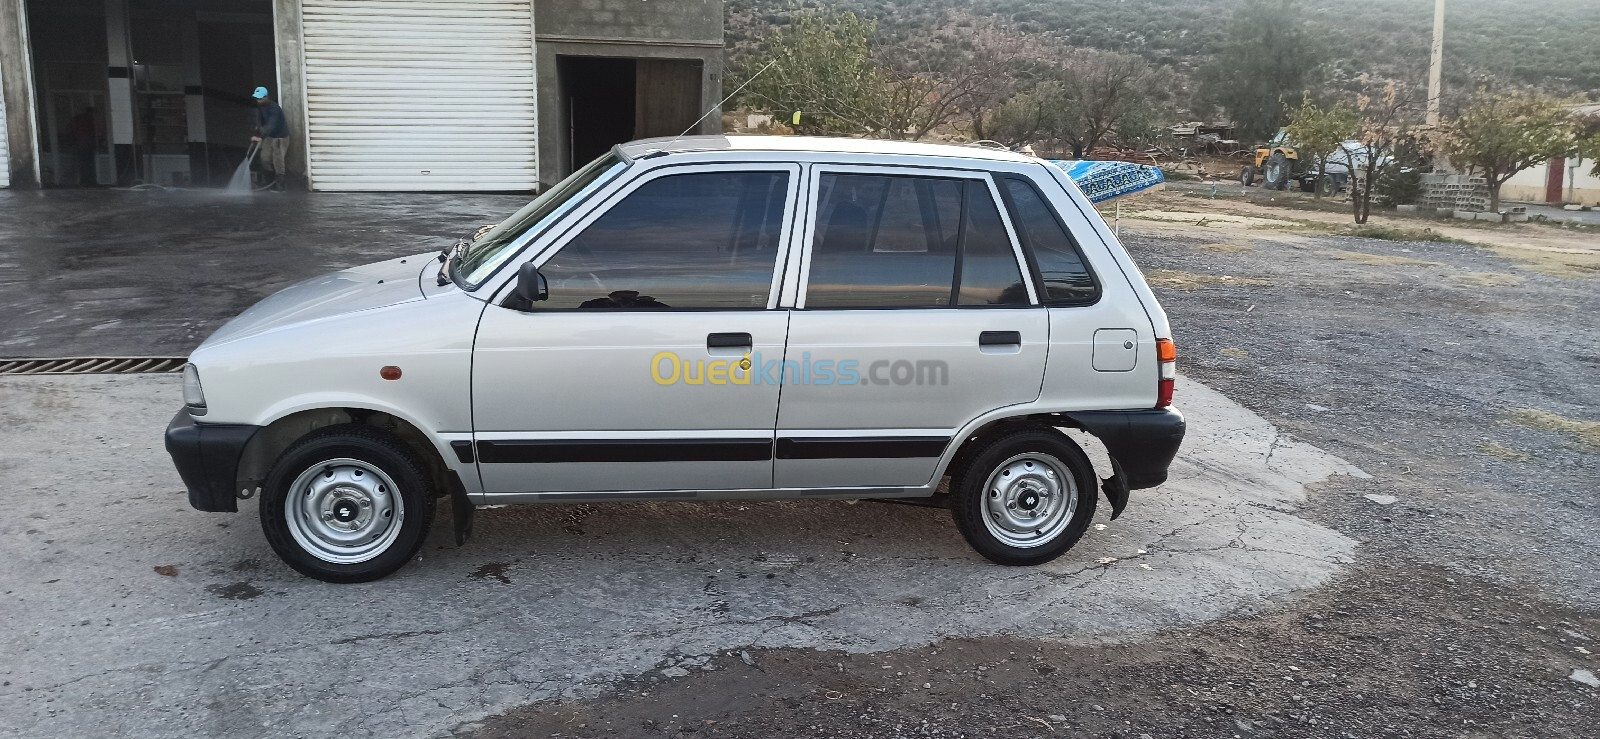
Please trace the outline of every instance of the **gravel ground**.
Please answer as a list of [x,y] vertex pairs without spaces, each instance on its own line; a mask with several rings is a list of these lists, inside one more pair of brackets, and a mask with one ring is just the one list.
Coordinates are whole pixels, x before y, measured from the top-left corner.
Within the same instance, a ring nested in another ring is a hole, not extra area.
[[1023,637],[946,641],[932,647],[875,654],[798,650],[742,650],[723,653],[681,678],[682,666],[663,666],[591,701],[535,704],[460,732],[478,738],[663,736],[880,738],[885,737],[1326,737],[1591,736],[1597,717],[1594,690],[1562,676],[1585,644],[1595,648],[1600,622],[1593,613],[1527,601],[1516,591],[1462,579],[1436,567],[1405,560],[1367,560],[1356,573],[1284,610],[1113,646],[1074,646]]
[[[1319,519],[1362,541],[1366,552],[1417,559],[1522,587],[1543,598],[1600,607],[1595,540],[1600,521],[1593,485],[1600,476],[1600,418],[1591,402],[1600,389],[1599,295],[1595,280],[1544,276],[1472,245],[1297,235],[1232,232],[1220,239],[1172,230],[1124,232],[1128,247],[1151,276],[1175,327],[1182,369],[1302,439],[1347,459],[1376,477],[1383,493],[1398,498],[1383,517],[1347,503],[1349,496],[1312,497]],[[1236,278],[1200,286],[1170,287],[1195,274]]]

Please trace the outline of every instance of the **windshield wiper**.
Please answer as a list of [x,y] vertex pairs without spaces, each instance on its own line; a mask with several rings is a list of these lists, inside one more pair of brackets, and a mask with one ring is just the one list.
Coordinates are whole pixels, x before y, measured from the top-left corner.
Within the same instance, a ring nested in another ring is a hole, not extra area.
[[451,280],[449,273],[451,261],[461,255],[468,246],[469,242],[465,239],[460,239],[453,245],[442,250],[439,255],[440,267],[436,277],[436,284],[441,287],[450,284]]

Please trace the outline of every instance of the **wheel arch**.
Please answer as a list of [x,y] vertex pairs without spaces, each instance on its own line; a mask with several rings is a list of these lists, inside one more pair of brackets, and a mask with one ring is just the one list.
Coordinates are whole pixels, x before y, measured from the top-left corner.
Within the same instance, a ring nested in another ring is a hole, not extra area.
[[1014,408],[1011,413],[1000,412],[975,419],[959,430],[953,437],[953,442],[943,455],[938,472],[939,476],[948,475],[960,463],[970,457],[972,447],[978,439],[990,436],[996,432],[1019,426],[1028,426],[1057,428],[1064,427],[1082,429],[1082,425],[1070,418],[1071,411],[1053,411],[1034,408]]
[[[981,440],[1003,431],[1018,427],[1050,428],[1076,444],[1097,468],[1093,474],[1101,480],[1101,488],[1113,508],[1112,518],[1119,516],[1126,505],[1131,490],[1157,486],[1166,481],[1168,467],[1175,456],[1185,431],[1184,417],[1173,408],[1115,411],[1054,411],[1030,409],[976,420],[961,431],[941,462],[933,482],[935,487],[943,476],[952,474],[967,464]],[[1086,439],[1065,434],[1061,429],[1074,429],[1095,440],[1086,446]],[[1105,459],[1111,475],[1101,476],[1100,459]]]
[[349,405],[302,409],[284,414],[262,426],[246,446],[239,460],[236,489],[259,491],[275,462],[288,447],[311,433],[330,427],[353,424],[377,429],[394,437],[414,452],[430,474],[436,494],[448,494],[462,484],[460,476],[448,462],[430,434],[426,432],[412,420],[385,409]]

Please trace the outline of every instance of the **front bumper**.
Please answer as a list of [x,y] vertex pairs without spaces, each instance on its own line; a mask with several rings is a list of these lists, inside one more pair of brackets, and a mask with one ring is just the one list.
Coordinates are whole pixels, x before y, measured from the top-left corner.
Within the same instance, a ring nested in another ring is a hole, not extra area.
[[1066,414],[1085,430],[1100,439],[1130,490],[1154,487],[1166,482],[1169,467],[1178,451],[1185,434],[1186,423],[1182,414],[1174,408],[1109,411],[1077,411]]
[[179,410],[165,431],[165,445],[187,489],[191,505],[198,510],[212,512],[237,512],[237,469],[246,445],[261,427],[251,425],[198,423],[186,410]]

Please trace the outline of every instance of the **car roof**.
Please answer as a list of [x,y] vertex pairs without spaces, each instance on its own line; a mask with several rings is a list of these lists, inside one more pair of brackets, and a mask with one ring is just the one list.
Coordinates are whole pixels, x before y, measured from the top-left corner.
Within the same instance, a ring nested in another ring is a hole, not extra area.
[[755,135],[728,135],[697,136],[670,138],[656,138],[633,141],[619,146],[621,153],[630,159],[654,153],[743,152],[856,154],[899,156],[946,157],[976,160],[1033,163],[1043,161],[1023,154],[993,148],[890,140],[829,137]]

